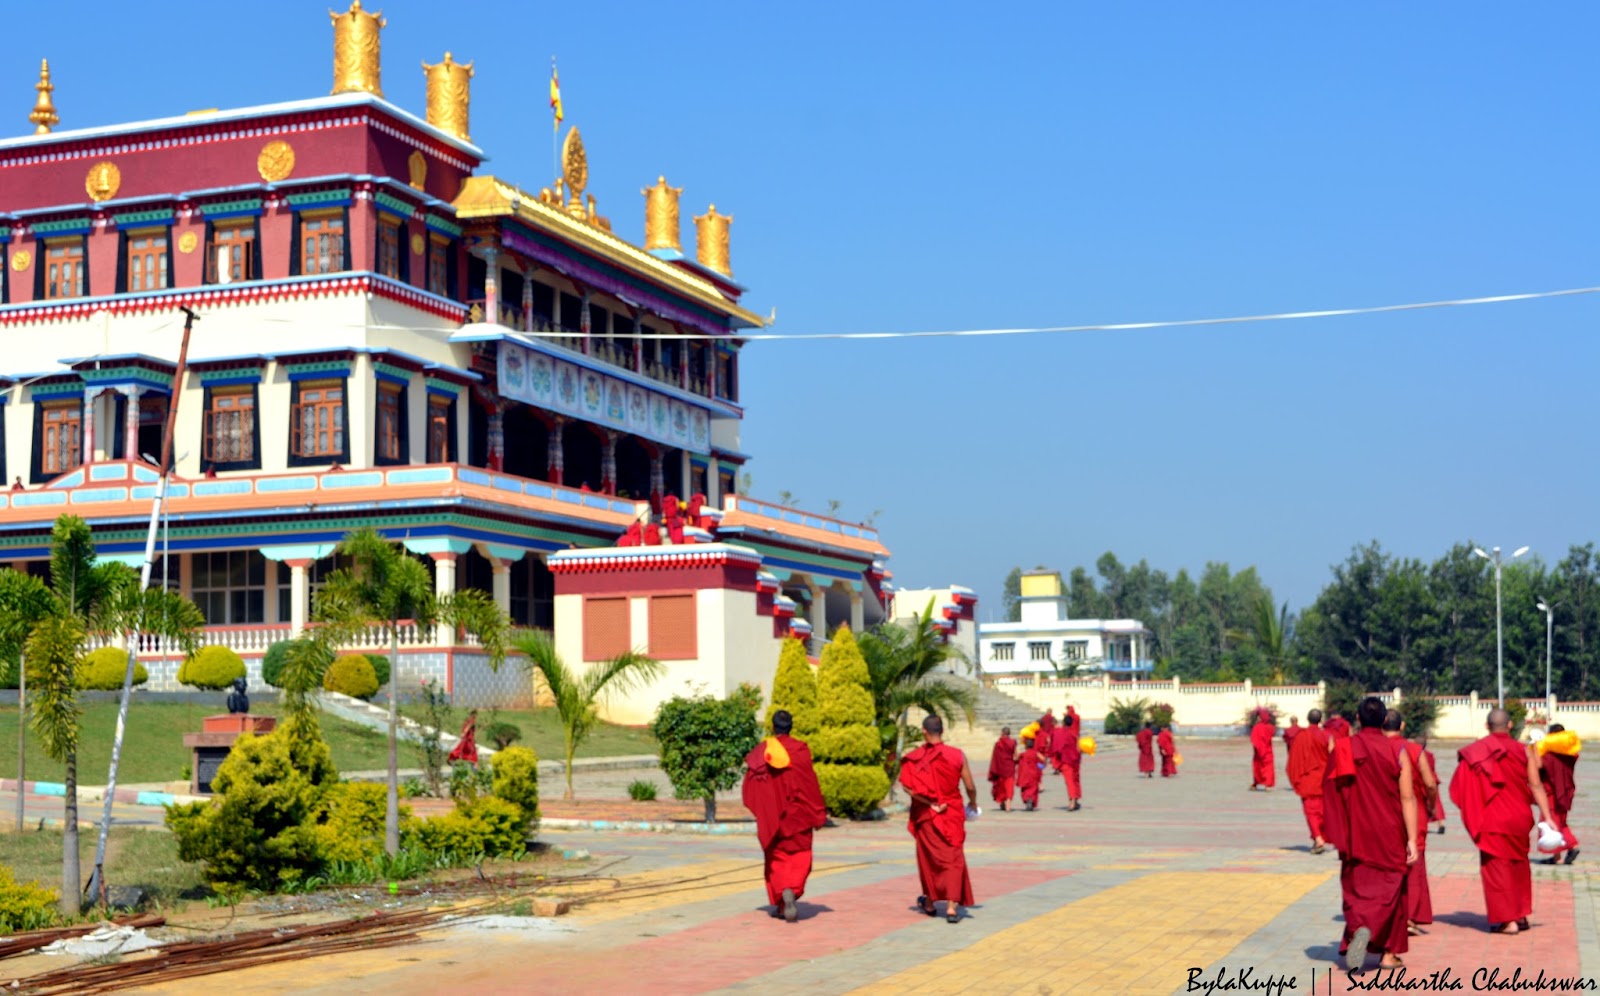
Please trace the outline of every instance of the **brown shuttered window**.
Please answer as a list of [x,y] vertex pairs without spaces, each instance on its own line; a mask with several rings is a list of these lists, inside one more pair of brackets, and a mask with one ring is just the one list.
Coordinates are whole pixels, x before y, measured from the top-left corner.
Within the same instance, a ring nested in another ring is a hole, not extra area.
[[697,658],[695,596],[691,594],[650,597],[649,603],[649,655],[659,660],[684,660]]
[[588,661],[603,661],[617,657],[631,649],[629,599],[625,597],[607,598],[592,598],[585,598],[584,611],[584,649],[583,660]]

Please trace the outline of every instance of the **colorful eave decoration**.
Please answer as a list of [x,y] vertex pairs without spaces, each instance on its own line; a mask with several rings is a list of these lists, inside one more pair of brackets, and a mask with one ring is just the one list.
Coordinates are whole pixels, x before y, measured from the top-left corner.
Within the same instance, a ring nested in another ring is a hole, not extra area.
[[560,551],[548,557],[548,567],[552,574],[574,574],[612,571],[674,569],[730,565],[759,568],[762,558],[758,553],[741,547],[717,544],[699,544],[693,547],[651,548],[634,547]]

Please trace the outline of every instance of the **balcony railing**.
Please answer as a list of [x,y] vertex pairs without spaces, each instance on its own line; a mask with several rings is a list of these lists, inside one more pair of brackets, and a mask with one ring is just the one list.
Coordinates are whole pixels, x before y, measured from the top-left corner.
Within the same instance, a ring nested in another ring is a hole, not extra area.
[[[223,645],[244,657],[261,656],[274,643],[292,638],[291,624],[244,624],[205,626],[199,640],[201,646]],[[399,647],[404,648],[447,646],[480,646],[479,640],[469,635],[458,633],[454,639],[441,644],[436,640],[434,630],[409,621],[402,621],[398,627]],[[384,653],[390,648],[390,638],[380,629],[370,629],[341,645],[341,650],[350,651]],[[176,657],[182,654],[176,645],[150,633],[136,636],[137,655],[142,658]],[[122,644],[120,640],[115,640],[103,635],[92,635],[89,640],[90,649]]]

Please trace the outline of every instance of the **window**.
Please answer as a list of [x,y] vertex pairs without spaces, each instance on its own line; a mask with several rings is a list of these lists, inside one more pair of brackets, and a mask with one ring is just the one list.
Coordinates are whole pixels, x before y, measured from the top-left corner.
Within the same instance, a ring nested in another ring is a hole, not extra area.
[[697,654],[695,598],[694,594],[652,596],[649,600],[649,654],[657,660],[681,660],[694,659]]
[[85,294],[85,251],[83,238],[74,238],[65,240],[48,242],[46,246],[47,269],[44,296],[48,299],[79,297]]
[[209,625],[258,624],[265,622],[266,560],[258,551],[242,550],[193,554],[192,559],[192,600],[202,611]]
[[297,399],[293,409],[291,456],[318,462],[344,458],[347,452],[345,426],[345,383],[341,381],[302,382],[297,385]]
[[630,605],[628,597],[614,597],[602,598],[586,597],[584,601],[584,648],[583,657],[585,661],[603,661],[617,657],[631,649]]
[[1014,659],[1014,651],[1015,647],[1014,643],[1008,642],[991,644],[991,660],[996,661],[1010,661]]
[[428,288],[430,292],[442,296],[450,296],[449,277],[449,243],[439,237],[432,237],[429,244],[428,269]]
[[[337,554],[312,562],[307,569],[307,612],[309,613],[316,597],[316,593],[335,570],[351,568],[351,560],[345,554]],[[277,606],[277,623],[292,623],[292,596],[293,570],[288,564],[276,564]]]
[[405,434],[404,423],[405,415],[404,390],[402,386],[388,382],[378,382],[375,462],[382,464],[401,463],[406,457],[403,444]]
[[427,463],[443,463],[454,462],[454,435],[452,431],[453,398],[444,397],[439,395],[430,395],[428,399],[427,440]]
[[168,285],[168,239],[164,233],[144,232],[129,234],[126,241],[126,284],[128,292],[141,292],[165,289]]
[[719,486],[719,495],[724,496],[737,494],[737,486],[736,477],[734,473],[730,471],[719,470],[718,474]]
[[517,625],[548,629],[553,629],[554,577],[541,556],[530,554],[511,565],[510,586],[510,616]]
[[46,404],[42,406],[42,423],[40,443],[40,469],[43,475],[56,476],[78,467],[81,462],[81,436],[82,406],[79,400]]
[[325,214],[321,215],[303,215],[300,222],[301,274],[312,275],[339,272],[345,270],[344,255],[345,224],[342,214]]
[[212,231],[212,242],[207,254],[206,282],[211,283],[229,283],[257,278],[255,268],[256,230],[254,221],[224,226],[218,224]]
[[1063,643],[1063,659],[1067,661],[1086,661],[1088,654],[1088,641],[1080,640],[1068,640]]
[[257,455],[256,394],[254,386],[208,389],[204,420],[203,461],[215,469],[257,469],[260,465]]
[[1029,641],[1028,645],[1029,653],[1029,659],[1032,661],[1050,661],[1050,643],[1047,641]]
[[401,279],[401,233],[399,223],[380,217],[378,225],[378,236],[376,260],[376,270],[382,275],[395,279]]
[[717,396],[730,401],[738,401],[738,389],[736,372],[737,368],[735,356],[732,352],[718,350],[717,355]]

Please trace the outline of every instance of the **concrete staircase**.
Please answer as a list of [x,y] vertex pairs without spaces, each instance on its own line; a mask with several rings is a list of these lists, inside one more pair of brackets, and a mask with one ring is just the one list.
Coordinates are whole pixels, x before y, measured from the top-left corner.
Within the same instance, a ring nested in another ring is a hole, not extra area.
[[1042,713],[1038,708],[1003,692],[983,687],[981,683],[959,675],[945,675],[946,680],[958,681],[976,690],[979,698],[971,728],[962,720],[954,724],[954,729],[947,729],[945,741],[963,750],[969,757],[986,764],[990,750],[1000,734],[1002,727],[1010,726],[1014,738],[1023,726],[1037,718]]

